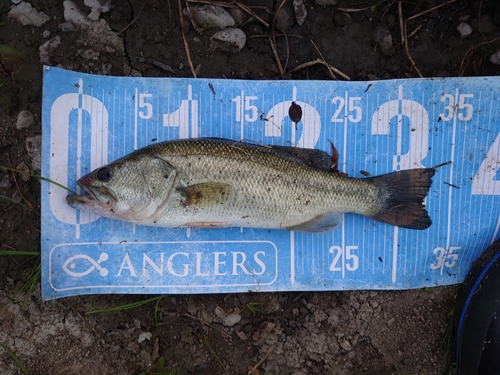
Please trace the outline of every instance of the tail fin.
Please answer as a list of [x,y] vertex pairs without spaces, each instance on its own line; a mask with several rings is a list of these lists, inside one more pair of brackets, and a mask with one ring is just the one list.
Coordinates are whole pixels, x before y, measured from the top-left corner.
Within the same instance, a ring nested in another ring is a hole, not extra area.
[[432,179],[438,166],[433,168],[425,168],[404,170],[371,178],[373,183],[379,186],[386,195],[386,203],[382,210],[373,216],[374,220],[405,228],[421,230],[428,228],[432,223],[423,203],[432,183]]

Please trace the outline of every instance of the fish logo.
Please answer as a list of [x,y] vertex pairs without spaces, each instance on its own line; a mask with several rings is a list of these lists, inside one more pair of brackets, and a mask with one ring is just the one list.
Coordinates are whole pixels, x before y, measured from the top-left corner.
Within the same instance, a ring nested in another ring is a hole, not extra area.
[[[108,259],[109,257],[107,253],[101,253],[98,260],[96,261],[89,256],[85,254],[80,254],[74,255],[67,259],[62,266],[63,270],[69,275],[73,277],[82,277],[87,275],[96,270],[99,272],[100,276],[104,277],[108,275],[109,272],[107,268],[101,266],[100,264]],[[83,271],[79,272],[75,270],[80,267],[78,267],[79,259],[90,263],[89,268]]]

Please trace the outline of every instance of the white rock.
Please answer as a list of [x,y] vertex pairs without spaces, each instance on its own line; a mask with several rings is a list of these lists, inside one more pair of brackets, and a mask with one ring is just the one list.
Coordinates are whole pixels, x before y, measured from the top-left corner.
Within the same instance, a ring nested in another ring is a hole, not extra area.
[[10,183],[9,175],[4,175],[2,179],[0,181],[0,188],[6,189],[10,189],[12,186],[11,181]]
[[24,110],[22,110],[19,114],[17,120],[16,126],[18,130],[21,130],[30,126],[34,123],[34,119],[33,115],[30,111]]
[[229,8],[228,11],[229,13],[235,21],[235,26],[239,26],[243,24],[247,17],[247,13],[245,13],[242,9],[238,8]]
[[244,46],[246,42],[246,35],[242,30],[235,28],[229,29],[222,30],[214,34],[211,38],[212,43],[214,47],[223,51],[232,52],[239,52]]
[[496,65],[500,65],[500,50],[497,51],[497,52],[492,55],[491,56],[489,60],[492,63]]
[[42,44],[39,48],[40,58],[41,63],[44,64],[49,65],[50,63],[49,54],[61,45],[61,38],[59,35]]
[[293,0],[293,5],[295,13],[296,20],[298,25],[302,25],[307,17],[308,13],[306,7],[303,0]]
[[78,55],[86,59],[93,60],[95,60],[99,58],[99,52],[95,51],[91,49],[79,49],[77,52]]
[[93,10],[95,10],[101,13],[105,13],[109,11],[111,7],[111,4],[112,0],[84,0],[84,4],[89,7]]
[[44,38],[48,38],[51,34],[49,30],[44,30],[42,34],[42,35]]
[[139,335],[138,339],[138,343],[141,343],[146,340],[150,341],[149,340],[151,339],[152,335],[150,332],[141,332]]
[[26,137],[26,148],[32,162],[32,169],[38,172],[41,170],[41,141],[42,135],[37,135],[33,137]]
[[206,26],[210,25],[215,26],[221,28],[232,27],[235,25],[235,21],[229,13],[223,8],[218,6],[210,5],[202,5],[192,10],[192,16],[196,23],[200,26]]
[[461,38],[465,38],[471,35],[472,31],[473,31],[471,27],[468,23],[462,22],[458,25],[457,29],[459,33]]
[[79,9],[73,1],[69,0],[65,0],[63,3],[64,9],[64,17],[66,21],[70,21],[74,24],[81,27],[85,26],[89,27],[92,21],[88,19],[84,13]]
[[23,1],[17,5],[13,6],[11,10],[9,11],[8,16],[14,18],[24,26],[31,25],[38,27],[40,27],[50,19],[49,16],[42,12],[38,12],[37,10],[33,8],[31,4]]
[[232,313],[227,314],[223,320],[222,324],[225,326],[231,327],[235,325],[237,323],[241,321],[241,316],[239,313],[235,312],[230,312]]
[[86,17],[93,21],[96,21],[100,16],[100,12],[98,10],[94,9],[89,13],[90,14]]

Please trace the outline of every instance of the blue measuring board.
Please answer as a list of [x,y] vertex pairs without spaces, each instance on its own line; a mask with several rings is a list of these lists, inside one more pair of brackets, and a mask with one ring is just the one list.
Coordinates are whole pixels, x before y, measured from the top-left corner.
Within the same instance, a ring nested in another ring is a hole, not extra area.
[[[500,220],[500,124],[499,120],[500,77],[392,80],[365,82],[315,81],[260,81],[205,79],[114,77],[91,75],[44,67],[42,175],[74,190],[78,178],[98,167],[152,143],[181,138],[218,137],[269,144],[321,149],[330,152],[329,140],[335,143],[340,155],[340,169],[353,177],[362,177],[362,170],[373,176],[403,169],[429,167],[448,161],[452,163],[438,169],[425,203],[434,224],[423,232],[399,228],[347,213],[340,228],[326,234],[240,228],[220,229],[171,229],[141,226],[105,218],[69,206],[65,199],[68,191],[42,180],[42,292],[45,300],[71,295],[103,293],[204,293],[266,291],[306,291],[372,289],[402,289],[454,284],[462,282],[475,259],[499,236]],[[294,124],[287,114],[293,101],[302,107],[303,115],[299,124]]]

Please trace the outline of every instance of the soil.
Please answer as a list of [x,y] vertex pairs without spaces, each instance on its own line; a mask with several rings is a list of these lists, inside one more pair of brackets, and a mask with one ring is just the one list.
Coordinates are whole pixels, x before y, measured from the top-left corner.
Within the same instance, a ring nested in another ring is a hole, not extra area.
[[[86,312],[146,300],[152,296],[123,295],[82,296],[42,302],[38,279],[31,290],[22,289],[37,271],[39,256],[2,256],[0,260],[0,343],[11,349],[31,374],[224,374],[246,374],[252,367],[261,362],[254,374],[433,374],[454,374],[453,331],[452,316],[457,286],[421,290],[306,293],[264,293],[166,296],[138,307],[123,311],[92,314]],[[424,77],[497,75],[500,67],[489,62],[490,56],[500,49],[500,3],[493,0],[470,1],[458,0],[420,15],[443,2],[430,0],[403,1],[401,14],[407,21],[408,49],[413,63],[401,43],[398,1],[342,1],[336,5],[318,5],[312,0],[306,0],[308,15],[303,25],[294,24],[282,32],[275,28],[276,51],[285,72],[281,78],[269,39],[274,29],[252,20],[241,27],[248,37],[242,52],[232,53],[210,48],[211,28],[199,33],[185,17],[185,33],[193,62],[199,77],[255,79],[331,79],[325,65],[315,65],[290,73],[298,65],[321,57],[354,80],[388,79],[419,77],[419,70]],[[0,51],[0,165],[38,172],[29,138],[41,134],[42,66],[38,47],[50,39],[60,35],[61,45],[49,54],[51,65],[93,74],[192,77],[183,42],[177,1],[115,1],[109,12],[99,15],[123,43],[123,50],[77,27],[67,30],[62,0],[30,0],[33,7],[50,17],[42,27],[24,26],[6,15],[13,3],[0,0],[0,43],[21,50],[24,59]],[[25,178],[0,169],[0,249],[40,251],[40,182],[35,178]],[[22,370],[4,350],[0,348],[0,374],[23,374]],[[28,109],[34,116],[34,124],[19,131],[16,125],[18,113]],[[392,35],[393,47],[388,49],[375,42],[380,32]],[[472,25],[472,35],[461,39],[456,27],[463,21]],[[139,59],[144,58],[168,65],[173,73]],[[273,7],[274,1],[245,1],[249,5],[257,3]],[[74,3],[87,14],[91,11],[81,1]],[[272,24],[273,17],[258,13]],[[284,8],[288,9],[293,2],[287,1]],[[34,208],[25,208],[15,201]]]

